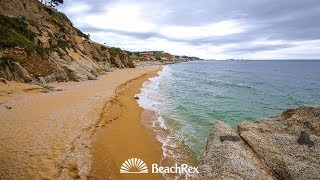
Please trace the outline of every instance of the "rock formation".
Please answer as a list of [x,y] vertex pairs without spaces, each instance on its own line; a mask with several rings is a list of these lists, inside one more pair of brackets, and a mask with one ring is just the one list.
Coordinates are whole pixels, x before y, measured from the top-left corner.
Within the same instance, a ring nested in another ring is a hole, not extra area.
[[227,124],[218,121],[214,124],[206,143],[202,156],[200,170],[201,170],[200,179],[294,179],[318,179],[320,176],[320,106],[304,106],[299,108],[286,110],[280,115],[267,119],[262,119],[255,122],[244,122],[238,125],[236,132],[231,129]]
[[0,77],[10,80],[16,80],[26,82],[34,81],[43,82],[61,81],[70,80],[79,81],[95,79],[100,75],[105,73],[111,71],[111,67],[120,68],[134,67],[133,63],[125,52],[119,49],[116,53],[110,54],[109,52],[110,48],[90,40],[89,36],[83,33],[72,25],[71,21],[62,13],[53,8],[42,5],[38,0],[2,0],[0,4]]

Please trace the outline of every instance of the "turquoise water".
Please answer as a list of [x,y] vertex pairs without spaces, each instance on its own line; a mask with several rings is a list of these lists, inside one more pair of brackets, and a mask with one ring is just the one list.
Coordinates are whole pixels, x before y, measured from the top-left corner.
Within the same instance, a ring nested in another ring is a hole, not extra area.
[[306,104],[320,104],[320,61],[212,61],[208,62],[191,62],[168,65],[159,73],[159,77],[151,78],[150,81],[144,84],[138,103],[146,109],[152,110],[156,112],[159,126],[170,132],[170,136],[159,138],[164,145],[164,150],[169,146],[174,147],[175,145],[172,139],[180,139],[198,158],[203,147],[204,142],[213,123],[217,120],[223,121],[235,128],[241,121],[253,121],[258,118],[270,117],[279,113],[285,109],[295,107]]

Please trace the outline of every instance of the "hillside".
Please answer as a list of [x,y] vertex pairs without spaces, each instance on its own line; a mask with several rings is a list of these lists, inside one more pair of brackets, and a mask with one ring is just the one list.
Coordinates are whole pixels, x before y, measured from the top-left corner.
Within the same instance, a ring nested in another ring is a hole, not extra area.
[[115,51],[111,48],[112,54],[107,46],[91,41],[88,36],[73,26],[71,21],[62,13],[53,8],[42,5],[38,0],[2,0],[0,6],[0,77],[10,80],[16,80],[24,82],[38,81],[42,82],[63,81],[67,81],[71,80],[76,81],[91,80],[96,79],[100,75],[110,71],[112,67],[121,68],[133,68],[134,65],[125,52],[119,49]]

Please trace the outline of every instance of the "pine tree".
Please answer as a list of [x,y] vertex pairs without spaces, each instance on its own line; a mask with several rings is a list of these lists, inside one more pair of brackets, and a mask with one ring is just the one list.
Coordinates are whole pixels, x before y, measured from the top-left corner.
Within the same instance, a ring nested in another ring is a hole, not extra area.
[[41,3],[47,5],[54,7],[54,6],[58,6],[59,4],[63,4],[64,2],[64,0],[40,0]]
[[58,4],[63,4],[64,2],[64,0],[51,0],[51,5],[54,4],[56,6],[60,5]]

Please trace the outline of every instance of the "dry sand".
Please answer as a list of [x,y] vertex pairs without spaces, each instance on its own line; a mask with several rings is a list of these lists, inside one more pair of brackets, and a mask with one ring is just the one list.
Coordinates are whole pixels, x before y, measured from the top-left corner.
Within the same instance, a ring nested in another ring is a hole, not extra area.
[[[41,93],[41,88],[36,86],[24,85],[18,83],[0,84],[0,176],[4,179],[45,179],[86,178],[90,170],[91,164],[91,140],[98,130],[99,135],[105,132],[99,130],[101,127],[106,128],[99,120],[105,120],[101,116],[101,111],[111,104],[107,103],[110,99],[114,99],[115,90],[121,85],[132,79],[142,76],[144,77],[138,83],[142,84],[142,80],[146,80],[146,73],[153,73],[161,68],[159,67],[144,67],[140,68],[117,70],[104,76],[101,76],[99,80],[93,81],[78,82],[56,83],[52,85],[64,91]],[[129,128],[127,134],[116,135],[114,131],[109,138],[114,141],[118,138],[123,142],[124,137],[131,136],[131,130],[128,125],[132,126],[136,126],[139,131],[150,138],[144,138],[145,142],[140,143],[157,146],[151,132],[147,132],[137,121],[140,111],[133,113],[135,117],[129,117],[136,122],[123,123],[122,125]],[[110,157],[114,162],[117,168],[117,160],[122,158],[114,156],[115,158]],[[160,145],[158,147],[154,147],[153,151],[159,153]],[[120,121],[115,121],[114,128],[121,124]],[[128,103],[132,104],[132,97],[129,97]],[[106,154],[114,155],[109,150]],[[133,109],[128,109],[124,111],[136,111]],[[156,157],[156,161],[161,157]],[[114,134],[115,138],[111,138]]]

